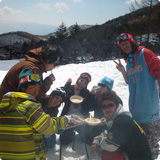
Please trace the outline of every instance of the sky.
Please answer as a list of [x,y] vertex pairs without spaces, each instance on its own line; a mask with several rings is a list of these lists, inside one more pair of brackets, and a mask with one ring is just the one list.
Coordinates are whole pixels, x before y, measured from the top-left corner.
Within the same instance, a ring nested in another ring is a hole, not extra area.
[[[82,72],[87,72],[91,74],[92,79],[90,83],[88,85],[88,89],[91,90],[93,86],[98,84],[99,80],[105,76],[106,76],[113,79],[114,81],[113,89],[122,100],[124,105],[124,109],[128,111],[128,95],[129,97],[128,89],[128,85],[125,83],[121,74],[116,68],[116,64],[111,60],[107,61],[100,62],[102,61],[100,61],[87,63],[85,64],[71,64],[60,66],[57,68],[52,70],[53,74],[54,74],[56,79],[47,94],[50,94],[52,90],[58,87],[64,86],[64,85],[68,79],[68,78],[72,78],[72,85],[76,83],[77,79]],[[78,138],[76,138],[74,147],[75,145],[75,150],[72,150],[72,143],[66,146],[63,146],[62,153],[62,160],[87,160],[86,155],[84,144],[81,143],[83,142],[78,141]],[[14,65],[20,61],[18,60],[1,60],[0,63],[0,85],[2,81],[8,70]],[[57,145],[53,148],[49,149],[47,155],[47,160],[59,160],[59,151],[60,147],[58,139],[60,135],[57,135]],[[95,154],[92,152],[91,147],[87,145],[87,148],[90,160],[100,160],[101,155],[99,151],[99,154],[98,159],[97,159]],[[44,77],[48,76],[52,73],[50,71],[46,73],[45,72]],[[59,115],[63,107],[62,105],[59,110]],[[124,66],[125,64],[124,60],[120,60]],[[160,156],[156,159],[160,160]],[[94,115],[93,113],[92,111],[92,115]]]
[[13,21],[28,22],[32,22],[40,24],[45,24],[49,25],[58,26],[62,24],[63,21],[68,28],[69,26],[77,23],[79,25],[85,25],[83,24],[93,25],[97,24],[100,25],[108,21],[118,17],[126,14],[130,12],[129,8],[130,6],[131,1],[135,1],[133,0],[0,0],[0,21]]

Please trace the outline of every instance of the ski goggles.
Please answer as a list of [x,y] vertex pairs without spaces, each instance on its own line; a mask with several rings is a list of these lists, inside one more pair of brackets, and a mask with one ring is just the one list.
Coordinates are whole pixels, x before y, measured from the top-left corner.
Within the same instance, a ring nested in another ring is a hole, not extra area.
[[91,79],[87,74],[83,74],[79,76],[82,78],[87,78],[88,82],[89,81],[90,83]]
[[117,38],[117,44],[120,45],[118,44],[125,40],[129,40],[130,38],[131,41],[135,41],[134,40],[130,35],[124,33],[120,34]]
[[41,79],[39,74],[33,74],[31,75],[30,75],[26,77],[20,79],[19,84],[24,83],[22,82],[26,82],[39,83],[40,82],[41,84]]

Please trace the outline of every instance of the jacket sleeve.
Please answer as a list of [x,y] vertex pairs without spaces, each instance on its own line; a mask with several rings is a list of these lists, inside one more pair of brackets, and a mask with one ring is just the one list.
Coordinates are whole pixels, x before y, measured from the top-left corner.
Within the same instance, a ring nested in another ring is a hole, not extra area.
[[95,144],[100,145],[100,147],[104,150],[111,152],[113,152],[117,150],[118,148],[118,147],[112,144],[107,142],[106,140],[107,136],[107,131],[106,130],[102,133],[101,134],[101,135],[94,138],[93,144],[94,143]]
[[40,103],[30,102],[32,101],[26,101],[24,105],[27,105],[26,110],[26,119],[29,124],[38,132],[44,134],[52,134],[56,133],[61,129],[62,129],[67,125],[68,121],[66,117],[51,117],[43,111],[43,110]]
[[149,71],[151,75],[156,77],[156,79],[160,79],[160,60],[152,51],[148,49],[144,49],[144,58],[147,65],[149,69]]
[[43,97],[50,88],[53,83],[50,79],[51,78],[47,77],[42,81],[42,84],[40,88],[39,94],[38,94],[37,98]]

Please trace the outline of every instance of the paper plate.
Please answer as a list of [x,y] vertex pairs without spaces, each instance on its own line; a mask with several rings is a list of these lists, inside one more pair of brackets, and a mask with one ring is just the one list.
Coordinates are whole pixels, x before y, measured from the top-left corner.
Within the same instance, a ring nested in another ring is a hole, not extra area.
[[86,122],[87,123],[92,126],[95,126],[101,123],[101,120],[100,120],[96,118],[89,118],[85,119]]

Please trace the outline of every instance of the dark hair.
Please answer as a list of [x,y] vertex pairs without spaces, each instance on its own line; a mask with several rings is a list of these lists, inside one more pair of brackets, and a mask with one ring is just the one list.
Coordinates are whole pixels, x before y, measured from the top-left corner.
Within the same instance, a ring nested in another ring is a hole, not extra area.
[[[136,43],[130,42],[132,47],[132,53],[134,54],[138,49],[138,45]],[[127,59],[128,55],[127,53],[126,55],[125,51],[124,53],[120,47],[121,53],[122,55],[125,60]]]
[[117,95],[116,92],[115,92],[111,90],[112,91],[107,91],[107,92],[101,95],[100,96],[98,100],[101,105],[103,101],[108,100],[113,101],[116,105],[118,108],[119,104],[119,100]]
[[47,47],[43,49],[42,48],[41,56],[42,54],[42,59],[47,63],[48,62],[50,64],[54,63],[58,58],[59,56],[60,60],[59,66],[62,62],[63,58],[63,49],[59,46],[51,46]]

